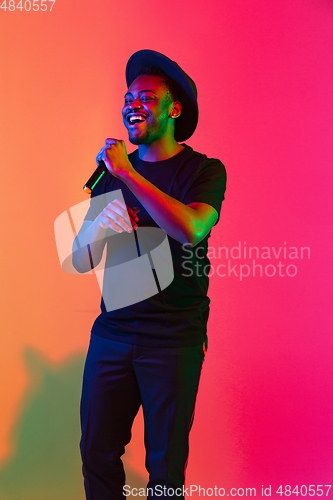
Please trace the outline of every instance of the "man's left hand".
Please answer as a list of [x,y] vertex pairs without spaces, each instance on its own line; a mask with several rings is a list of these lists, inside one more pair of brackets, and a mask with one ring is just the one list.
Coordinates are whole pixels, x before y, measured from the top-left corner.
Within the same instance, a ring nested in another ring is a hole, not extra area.
[[106,141],[106,145],[100,151],[96,158],[97,166],[100,160],[104,161],[106,166],[112,175],[118,178],[124,177],[129,173],[134,172],[134,169],[131,164],[128,157],[125,144],[123,140],[120,140],[108,138]]

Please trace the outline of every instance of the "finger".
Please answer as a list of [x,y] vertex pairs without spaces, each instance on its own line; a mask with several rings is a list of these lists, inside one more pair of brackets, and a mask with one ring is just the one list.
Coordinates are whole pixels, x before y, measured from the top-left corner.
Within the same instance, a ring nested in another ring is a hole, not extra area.
[[129,206],[118,199],[113,200],[115,201],[109,203],[108,206],[112,209],[114,209],[114,205],[115,203],[124,211],[120,213],[117,209],[117,213],[126,217],[127,219],[126,209],[128,214],[128,215],[133,217],[134,219],[138,221],[140,219],[139,218],[136,214],[137,211],[138,213],[141,209],[138,207],[133,207],[133,209]]
[[138,229],[138,224],[135,222],[137,221],[131,220],[131,224],[134,230],[135,228],[135,230]]
[[106,147],[104,148],[103,149],[103,150],[101,154],[101,160],[103,160],[106,164],[107,165],[109,160],[107,156],[107,150],[111,148]]
[[129,214],[126,207],[128,207],[120,200],[116,199],[107,206],[117,213],[121,216],[126,220],[129,220]]
[[122,208],[124,210],[126,210],[127,205],[121,200],[119,199],[115,199],[110,203],[108,204],[111,205],[115,203],[116,204]]
[[103,228],[109,228],[115,231],[120,233],[123,232],[123,229],[118,225],[110,218],[107,215],[102,212],[99,217],[100,220],[99,223]]
[[[138,217],[136,215],[131,208],[131,207],[126,204],[124,206],[124,204],[121,200],[117,199],[115,199],[114,202],[112,202],[111,208],[114,208],[116,211],[118,213],[124,217],[127,221],[129,215],[130,215],[134,218]],[[117,209],[118,205],[120,209],[120,210]]]
[[117,140],[116,139],[108,138],[107,138],[105,142],[107,144],[105,145],[116,144],[117,142]]
[[131,223],[129,217],[126,211],[126,214],[119,214],[119,210],[122,210],[116,206],[112,208],[108,206],[103,210],[102,214],[103,213],[112,220],[115,224],[128,232],[132,232]]
[[124,223],[124,220],[120,218],[120,219],[114,218],[116,217],[112,217],[108,216],[111,214],[103,213],[105,214],[101,214],[101,220],[111,229],[120,233],[126,231],[124,232],[131,233],[132,231],[132,226]]
[[[104,210],[108,216],[114,219],[116,218],[115,222],[119,225],[117,226],[124,228],[128,233],[130,228],[129,224],[134,227],[135,230],[139,226],[135,223],[140,219],[136,215],[132,208],[124,204],[120,199],[116,199],[112,202],[110,202]],[[126,221],[128,223],[127,225],[122,221]],[[120,218],[114,216],[117,214]],[[141,208],[135,207],[139,210]]]
[[[139,220],[139,219],[135,212],[130,206],[126,205],[127,206],[127,210],[130,216],[132,216],[134,219]],[[138,210],[140,210],[139,208]]]
[[137,227],[137,221],[138,223],[139,219],[136,215],[134,216],[130,214],[129,213],[129,217],[132,225],[132,227],[134,223]]
[[106,144],[99,152],[96,158],[97,165],[100,160],[104,161],[107,167],[108,161],[108,160],[106,152],[112,145],[113,144]]
[[[126,206],[124,210],[124,205],[121,200],[117,199],[113,201],[115,202],[111,202],[108,206],[112,211],[117,213],[121,216],[127,221],[136,229],[138,228],[137,222],[139,219],[134,212],[131,207],[126,204]],[[115,206],[115,203],[117,203],[117,206]]]
[[[124,229],[117,224],[116,224],[114,220],[110,219],[107,215],[103,214],[100,214],[100,219],[99,224],[102,228],[106,229],[108,228],[112,229],[112,230],[120,233],[124,232]],[[138,227],[136,223],[133,223],[132,225],[134,229],[138,229],[136,228]],[[126,231],[130,233],[130,232],[132,232],[127,229]]]
[[102,154],[104,150],[104,148],[102,148],[99,152],[97,156],[96,157],[96,162],[98,166],[99,161],[103,160],[102,159]]

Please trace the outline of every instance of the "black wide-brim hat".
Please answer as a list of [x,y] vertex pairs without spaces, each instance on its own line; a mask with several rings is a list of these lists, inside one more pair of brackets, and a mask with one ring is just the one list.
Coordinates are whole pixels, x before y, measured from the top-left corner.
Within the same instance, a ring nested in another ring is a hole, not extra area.
[[175,130],[175,141],[180,142],[187,140],[195,131],[198,121],[198,114],[197,91],[194,81],[182,70],[178,64],[159,52],[151,50],[141,50],[134,53],[128,61],[126,68],[126,80],[128,88],[134,80],[138,77],[141,70],[150,66],[162,69],[175,84],[180,97],[182,108],[181,115],[176,119]]

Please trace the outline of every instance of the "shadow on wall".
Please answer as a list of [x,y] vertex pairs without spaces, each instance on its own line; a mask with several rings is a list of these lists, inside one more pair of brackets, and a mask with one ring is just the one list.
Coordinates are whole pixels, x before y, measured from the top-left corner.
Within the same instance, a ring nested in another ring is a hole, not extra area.
[[[0,472],[0,500],[84,500],[84,495],[79,448],[80,431],[79,416],[79,408],[84,360],[84,356],[76,356],[60,365],[52,365],[33,350],[27,350],[25,356],[30,384],[21,407],[20,415],[14,426],[11,437],[14,453],[3,462]],[[127,483],[134,487],[140,488],[145,487],[145,480],[127,469]]]

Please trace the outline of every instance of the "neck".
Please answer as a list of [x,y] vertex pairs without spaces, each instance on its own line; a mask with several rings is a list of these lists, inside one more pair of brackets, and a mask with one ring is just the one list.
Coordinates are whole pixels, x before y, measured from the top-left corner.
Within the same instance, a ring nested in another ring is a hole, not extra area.
[[179,153],[185,147],[176,142],[173,137],[172,140],[160,140],[148,145],[145,144],[139,145],[139,159],[149,162],[163,161],[172,157]]

